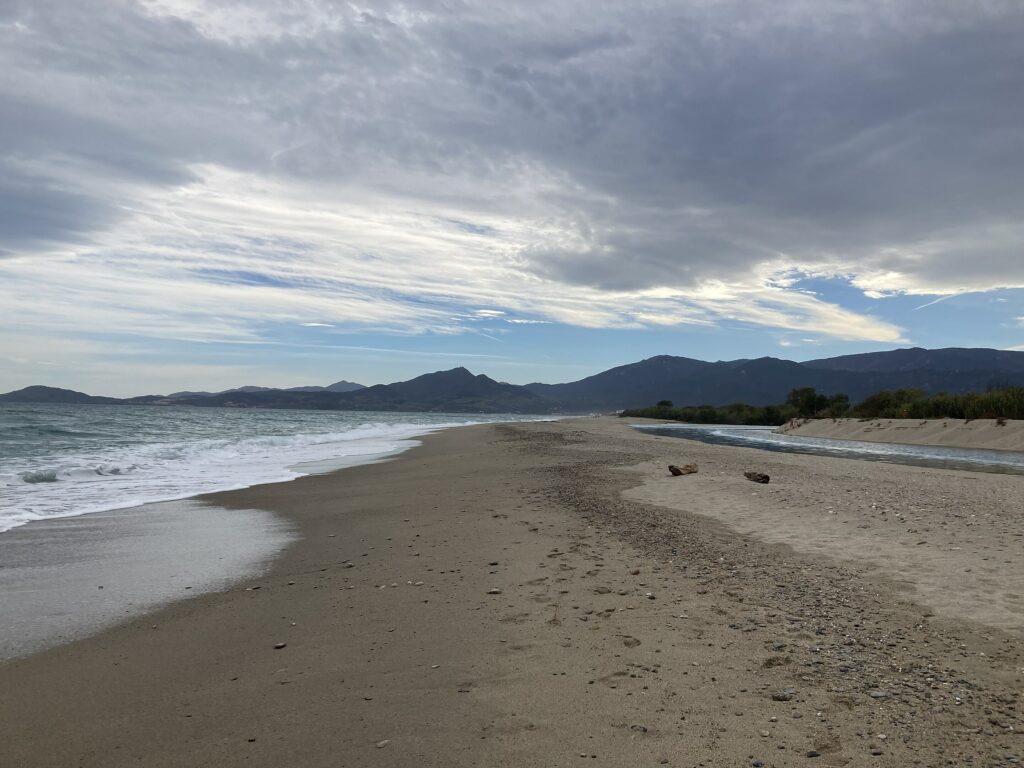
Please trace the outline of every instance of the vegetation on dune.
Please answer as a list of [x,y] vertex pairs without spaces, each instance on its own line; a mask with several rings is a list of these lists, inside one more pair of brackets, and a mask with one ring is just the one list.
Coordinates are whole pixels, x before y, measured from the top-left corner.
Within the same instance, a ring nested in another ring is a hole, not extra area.
[[667,399],[652,407],[622,411],[622,416],[655,418],[701,424],[725,424],[775,426],[782,424],[793,418],[814,416],[818,414],[836,418],[845,415],[849,409],[849,398],[843,394],[828,396],[817,393],[814,388],[801,388],[792,390],[785,403],[779,405],[757,406],[739,403],[722,406],[707,405],[676,407]]
[[947,418],[970,420],[975,419],[1024,419],[1024,387],[1014,387],[991,390],[983,393],[945,394],[928,395],[921,390],[907,389],[880,392],[868,398],[853,409],[849,415],[860,418],[893,418],[924,419]]
[[886,418],[931,419],[935,418],[974,419],[1024,419],[1024,388],[995,389],[982,393],[928,395],[920,389],[905,389],[878,392],[852,408],[846,394],[824,395],[809,387],[792,390],[784,403],[778,405],[756,406],[740,403],[723,406],[704,405],[676,407],[668,400],[659,401],[655,406],[625,410],[620,415],[626,417],[644,417],[700,424],[721,424],[777,426],[795,418],[836,418],[849,417],[865,419]]

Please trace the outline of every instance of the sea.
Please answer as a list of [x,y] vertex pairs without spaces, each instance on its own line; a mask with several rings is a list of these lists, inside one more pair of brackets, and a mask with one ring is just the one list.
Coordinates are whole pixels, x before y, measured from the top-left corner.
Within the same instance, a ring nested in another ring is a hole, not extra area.
[[355,465],[383,461],[418,444],[418,438],[444,428],[481,423],[550,419],[545,416],[315,411],[112,405],[4,405],[0,405],[0,662],[82,638],[179,600],[256,582],[268,574],[275,559],[300,536],[294,523],[267,510],[220,507],[213,498],[193,499],[197,495],[289,480]]
[[446,427],[504,421],[540,420],[551,417],[504,414],[472,414],[314,411],[160,406],[5,404],[0,405],[0,533],[33,522],[126,508],[293,479],[306,475],[379,460],[416,445],[416,438]]

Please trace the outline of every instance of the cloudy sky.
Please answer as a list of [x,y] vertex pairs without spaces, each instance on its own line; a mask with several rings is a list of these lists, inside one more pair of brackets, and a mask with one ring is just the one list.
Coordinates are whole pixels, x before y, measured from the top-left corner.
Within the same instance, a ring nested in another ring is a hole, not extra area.
[[0,0],[0,391],[41,382],[109,395],[233,386],[390,381],[458,365],[511,382],[571,380],[661,352],[716,360],[767,355],[800,359],[912,345],[1024,347],[1024,5],[1018,0],[746,0],[475,2],[468,0],[351,3],[320,0]]

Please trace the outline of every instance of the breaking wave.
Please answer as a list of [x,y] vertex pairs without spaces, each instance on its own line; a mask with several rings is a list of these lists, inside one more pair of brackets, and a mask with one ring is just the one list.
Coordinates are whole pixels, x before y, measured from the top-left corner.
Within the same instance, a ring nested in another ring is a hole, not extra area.
[[[444,428],[485,421],[520,420],[524,417],[463,417],[432,414],[366,414],[311,412],[245,412],[204,409],[198,417],[192,410],[175,415],[172,408],[105,408],[100,423],[87,405],[32,412],[65,422],[35,424],[34,442],[20,438],[17,445],[0,445],[6,452],[0,472],[0,532],[36,520],[65,517],[289,480],[317,471],[370,462],[417,445],[416,437]],[[87,437],[67,437],[76,432]]]

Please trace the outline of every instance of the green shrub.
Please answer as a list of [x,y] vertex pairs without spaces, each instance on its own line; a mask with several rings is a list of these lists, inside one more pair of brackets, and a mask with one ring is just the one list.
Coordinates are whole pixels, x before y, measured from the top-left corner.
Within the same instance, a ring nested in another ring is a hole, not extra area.
[[852,408],[846,394],[823,395],[810,388],[793,389],[783,405],[753,406],[743,403],[720,406],[707,405],[674,407],[670,400],[662,400],[656,406],[625,410],[620,415],[626,417],[644,417],[700,424],[721,424],[778,426],[794,418],[857,418],[863,421],[880,418],[903,419],[1024,419],[1024,387],[1011,387],[980,393],[951,394],[941,393],[930,395],[919,389],[882,390]]

